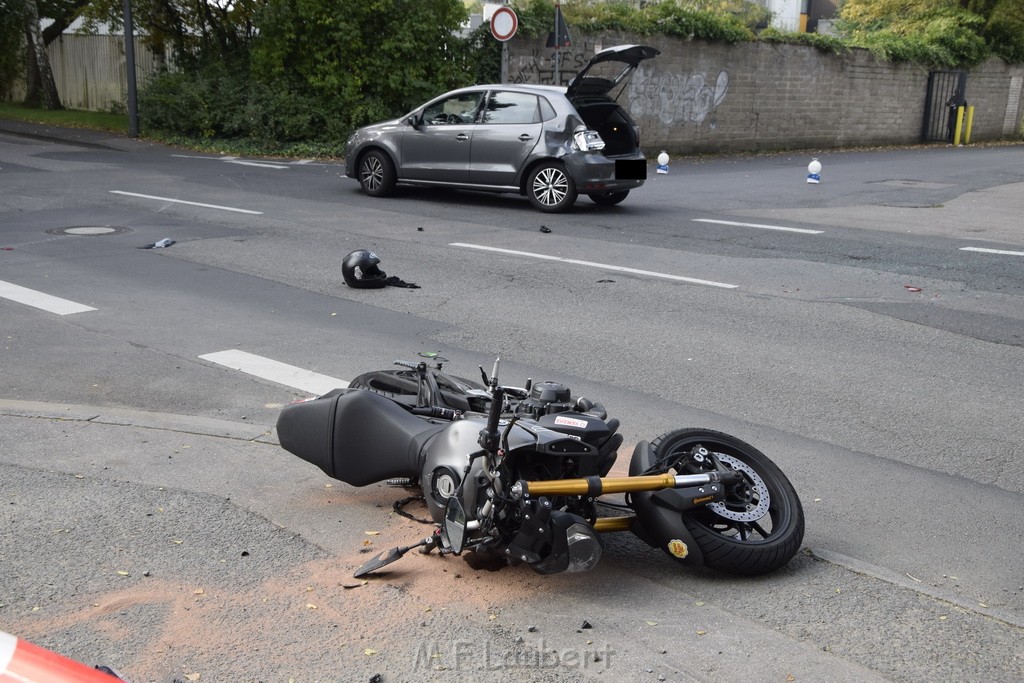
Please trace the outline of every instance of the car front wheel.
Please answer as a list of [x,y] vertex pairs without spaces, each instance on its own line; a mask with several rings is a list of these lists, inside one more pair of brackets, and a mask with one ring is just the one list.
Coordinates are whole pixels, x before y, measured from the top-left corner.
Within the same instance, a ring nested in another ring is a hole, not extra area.
[[358,167],[358,179],[363,190],[368,196],[381,197],[391,194],[396,184],[396,175],[393,163],[387,154],[379,150],[371,150],[360,159]]
[[577,197],[577,191],[574,182],[561,163],[552,161],[542,163],[533,170],[529,177],[527,185],[527,194],[533,206],[543,212],[554,213],[564,211],[574,204]]

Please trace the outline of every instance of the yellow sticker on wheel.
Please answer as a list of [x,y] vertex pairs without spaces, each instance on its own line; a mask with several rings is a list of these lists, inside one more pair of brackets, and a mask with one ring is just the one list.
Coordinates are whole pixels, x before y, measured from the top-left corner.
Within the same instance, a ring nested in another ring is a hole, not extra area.
[[673,539],[668,544],[668,550],[670,554],[677,558],[682,559],[686,558],[689,553],[688,546],[682,541],[678,539]]

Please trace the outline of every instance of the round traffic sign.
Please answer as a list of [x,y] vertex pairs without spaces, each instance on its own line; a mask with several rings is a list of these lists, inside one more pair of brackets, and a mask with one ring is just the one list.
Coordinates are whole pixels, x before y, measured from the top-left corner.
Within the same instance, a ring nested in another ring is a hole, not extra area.
[[510,7],[502,6],[495,10],[491,17],[490,24],[492,35],[498,40],[502,42],[508,41],[515,35],[518,24],[518,19],[516,14]]

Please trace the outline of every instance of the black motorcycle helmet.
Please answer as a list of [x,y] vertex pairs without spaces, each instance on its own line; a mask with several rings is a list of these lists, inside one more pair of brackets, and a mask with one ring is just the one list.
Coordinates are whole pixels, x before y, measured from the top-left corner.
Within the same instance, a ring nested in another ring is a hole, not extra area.
[[380,260],[376,254],[366,249],[359,249],[348,254],[343,261],[342,270],[343,276],[347,285],[354,288],[383,288],[386,283],[386,275],[378,266]]

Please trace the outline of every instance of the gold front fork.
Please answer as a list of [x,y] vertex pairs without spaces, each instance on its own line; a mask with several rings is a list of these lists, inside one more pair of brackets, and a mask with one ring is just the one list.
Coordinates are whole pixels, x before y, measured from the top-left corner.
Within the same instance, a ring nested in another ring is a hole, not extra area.
[[617,517],[609,517],[597,519],[593,526],[594,530],[600,532],[610,532],[627,531],[631,529],[632,523],[636,518],[633,516],[621,516]]

